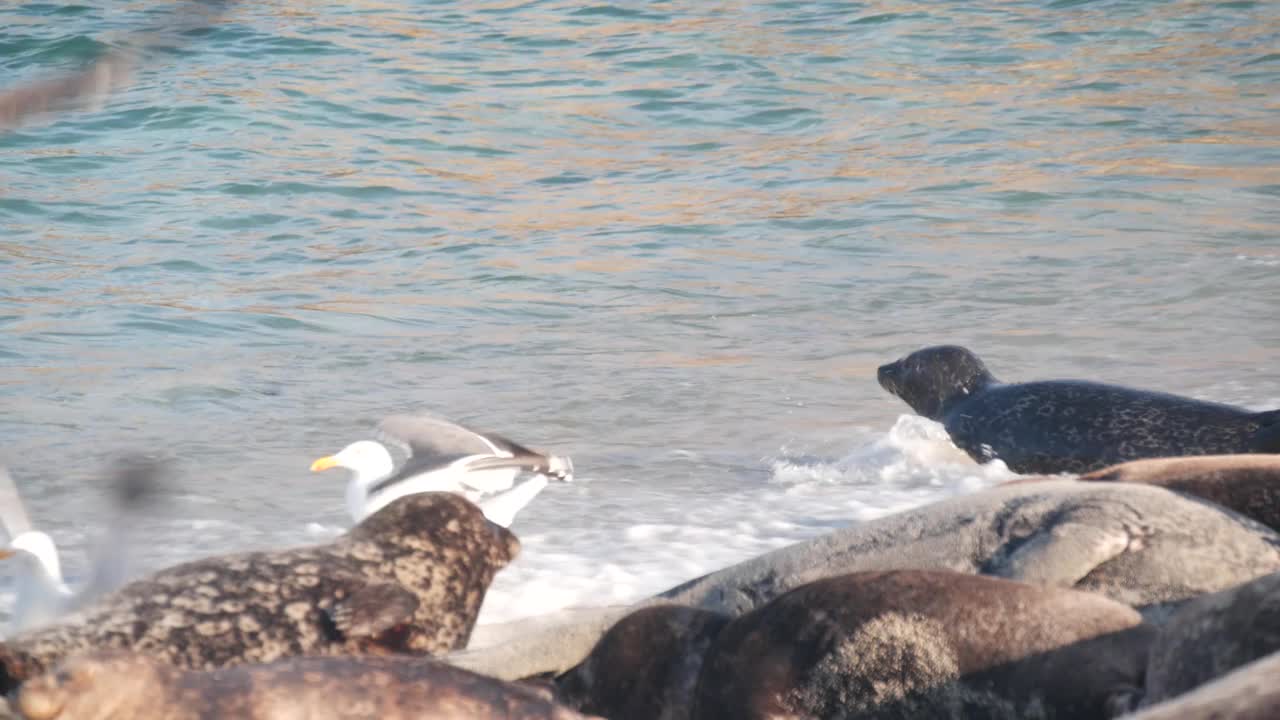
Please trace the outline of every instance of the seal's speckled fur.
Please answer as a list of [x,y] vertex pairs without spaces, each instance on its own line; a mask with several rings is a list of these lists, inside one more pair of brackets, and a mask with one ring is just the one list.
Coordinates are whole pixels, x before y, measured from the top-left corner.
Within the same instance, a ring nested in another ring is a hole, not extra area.
[[253,552],[208,558],[172,567],[130,584],[57,624],[0,645],[0,693],[76,652],[110,648],[140,650],[184,669],[206,669],[304,655],[333,655],[370,652],[440,653],[465,646],[490,581],[519,552],[519,542],[509,531],[487,521],[477,506],[450,493],[423,493],[399,499],[331,543],[272,552]]
[[953,442],[980,463],[1001,458],[1015,473],[1081,473],[1140,458],[1280,451],[1280,410],[1260,412],[1168,394],[1090,382],[1062,380],[1011,384],[999,383],[975,354],[960,346],[939,346],[922,349],[877,369],[880,386],[906,402],[916,413],[944,424]]
[[476,674],[429,659],[387,656],[294,658],[263,665],[246,665],[214,671],[187,671],[168,667],[147,656],[107,651],[71,659],[54,672],[31,680],[24,685],[17,704],[30,720],[199,720],[203,718],[256,718],[264,720],[353,720],[357,719],[406,720],[429,717],[435,720],[576,720],[584,717],[558,705],[537,691]]

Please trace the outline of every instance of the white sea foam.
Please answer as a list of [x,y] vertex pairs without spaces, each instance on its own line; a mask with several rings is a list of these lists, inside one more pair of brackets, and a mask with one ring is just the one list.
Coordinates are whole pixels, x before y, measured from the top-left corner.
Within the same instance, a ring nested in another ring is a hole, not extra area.
[[[669,478],[659,487],[645,479],[581,473],[573,485],[555,485],[530,508],[554,503],[558,493],[594,492],[583,514],[569,518],[542,506],[543,523],[518,517],[513,529],[523,544],[516,561],[496,575],[479,618],[480,625],[494,625],[569,609],[629,603],[701,575],[828,531],[953,496],[972,492],[1016,477],[1000,462],[978,465],[951,444],[941,425],[914,415],[901,415],[887,433],[868,430],[842,454],[814,455],[785,449],[760,460],[758,470],[743,478],[695,477],[674,488]],[[188,518],[154,525],[156,546],[149,551],[151,569],[239,546],[266,548],[327,541],[348,528],[340,523],[300,522],[294,529],[252,533],[237,522]],[[84,538],[70,529],[57,535],[68,551],[65,561],[73,568],[80,566]],[[7,579],[0,574],[0,616],[5,616],[12,599]],[[672,461],[701,462],[702,457],[673,449]],[[728,490],[710,490],[702,482]]]
[[[520,535],[524,548],[515,562],[499,574],[489,592],[479,620],[480,625],[501,623],[575,607],[601,606],[632,602],[703,574],[835,529],[952,496],[969,493],[1017,477],[1000,462],[978,465],[951,444],[941,425],[916,416],[902,415],[889,432],[836,458],[794,457],[785,452],[767,462],[770,470],[763,482],[743,485],[738,491],[719,495],[690,494],[678,522],[611,523],[597,517],[590,527]],[[645,515],[641,508],[635,508],[635,516]]]

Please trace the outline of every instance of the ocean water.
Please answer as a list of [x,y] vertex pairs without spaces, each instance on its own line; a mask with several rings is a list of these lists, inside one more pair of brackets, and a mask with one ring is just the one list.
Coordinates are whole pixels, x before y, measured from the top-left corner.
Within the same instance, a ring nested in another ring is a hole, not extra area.
[[[305,543],[346,526],[339,473],[309,474],[309,462],[367,434],[382,415],[430,411],[574,457],[577,481],[550,486],[512,525],[525,549],[492,586],[480,622],[495,623],[563,608],[631,601],[713,569],[839,527],[1009,479],[1005,467],[976,465],[876,384],[875,367],[922,346],[952,341],[975,349],[1001,379],[1089,378],[1261,408],[1280,406],[1280,3],[1105,0],[922,2],[664,2],[265,0],[237,5],[215,26],[185,33],[186,44],[154,52],[130,84],[86,110],[44,118],[0,137],[0,459],[17,477],[36,522],[58,538],[73,577],[101,524],[103,466],[114,453],[141,448],[177,458],[180,471],[161,509],[141,524],[145,569],[213,553]],[[81,66],[140,27],[163,22],[170,3],[12,2],[0,5],[0,90]]]

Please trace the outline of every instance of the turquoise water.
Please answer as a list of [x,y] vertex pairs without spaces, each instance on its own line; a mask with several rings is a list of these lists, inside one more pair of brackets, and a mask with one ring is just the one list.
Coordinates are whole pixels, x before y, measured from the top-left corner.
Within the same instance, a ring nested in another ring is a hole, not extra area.
[[[574,456],[580,481],[552,487],[516,521],[525,556],[499,579],[486,618],[634,597],[736,559],[831,527],[1000,480],[999,469],[973,467],[875,384],[874,367],[923,345],[954,341],[974,348],[1003,379],[1085,376],[1262,408],[1280,404],[1280,4],[1263,2],[432,2],[262,2],[237,5],[217,26],[185,34],[187,45],[152,53],[133,81],[94,109],[42,118],[0,138],[0,460],[13,469],[37,518],[63,540],[72,568],[95,521],[101,463],[121,448],[152,447],[182,458],[182,476],[145,559],[155,565],[214,551],[309,541],[306,525],[343,526],[342,477],[307,473],[310,461],[366,434],[381,415],[425,409]],[[0,90],[80,66],[136,28],[164,21],[166,4],[93,2],[0,5]]]

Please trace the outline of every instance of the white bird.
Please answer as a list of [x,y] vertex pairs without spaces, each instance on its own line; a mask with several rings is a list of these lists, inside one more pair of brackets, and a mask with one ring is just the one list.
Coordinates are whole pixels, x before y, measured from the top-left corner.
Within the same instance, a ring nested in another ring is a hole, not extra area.
[[7,545],[0,549],[0,559],[18,564],[15,576],[15,601],[7,635],[11,636],[46,625],[123,585],[130,577],[126,536],[131,525],[129,512],[152,492],[157,465],[124,460],[115,479],[116,511],[108,531],[91,552],[88,581],[81,587],[73,590],[64,580],[57,546],[49,535],[33,528],[13,479],[4,467],[0,467],[0,525],[9,539]]
[[[462,494],[481,508],[493,523],[508,527],[518,513],[547,485],[548,477],[567,482],[572,481],[573,467],[570,458],[533,451],[495,434],[478,432],[440,418],[400,415],[385,419],[378,427],[378,440],[363,440],[352,443],[336,454],[318,459],[310,465],[313,473],[341,466],[352,473],[345,492],[346,507],[352,520],[357,523],[396,499],[414,493],[440,491]],[[382,440],[401,447],[409,453],[408,459],[397,469],[391,452]],[[515,480],[523,472],[534,473],[534,477],[513,488]]]

